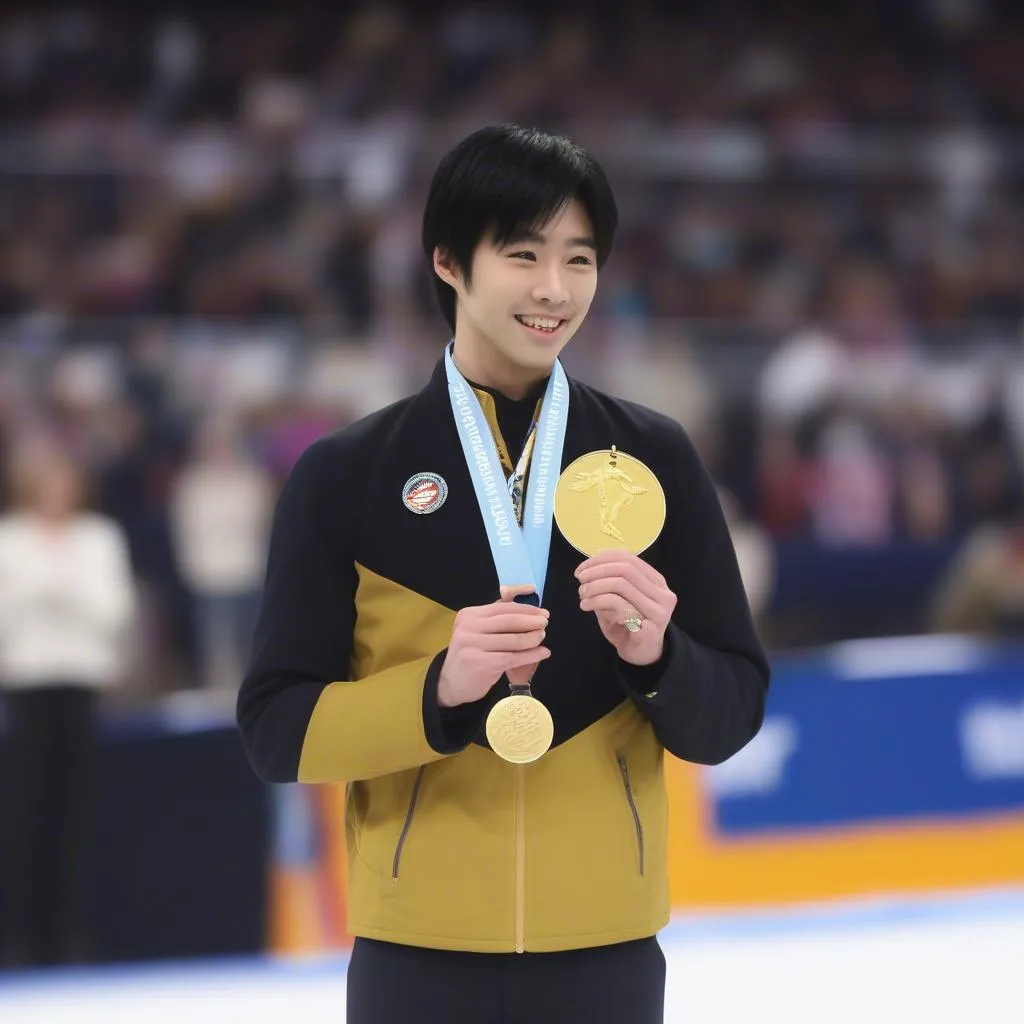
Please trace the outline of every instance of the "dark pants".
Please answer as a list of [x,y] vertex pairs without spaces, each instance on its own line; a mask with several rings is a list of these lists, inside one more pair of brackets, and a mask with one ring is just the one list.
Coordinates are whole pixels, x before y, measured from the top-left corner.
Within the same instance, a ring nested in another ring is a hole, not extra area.
[[498,954],[437,951],[356,938],[348,972],[347,1024],[626,1024],[663,1024],[666,960],[656,938],[581,950],[539,954]]
[[4,911],[0,924],[0,952],[9,966],[39,966],[85,960],[88,952],[84,928],[83,884],[86,860],[95,746],[95,692],[83,686],[62,685],[22,691],[9,689],[2,697],[7,725],[7,771],[0,781],[4,810],[0,832],[0,854],[4,863]]

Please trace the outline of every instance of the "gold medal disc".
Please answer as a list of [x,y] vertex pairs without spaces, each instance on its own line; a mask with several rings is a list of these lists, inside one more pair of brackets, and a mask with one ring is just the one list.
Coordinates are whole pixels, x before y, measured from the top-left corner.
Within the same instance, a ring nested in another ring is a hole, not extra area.
[[554,501],[554,517],[563,536],[583,555],[592,556],[609,549],[624,549],[639,555],[657,539],[665,523],[666,501],[662,486],[652,471],[640,461],[613,448],[592,452],[575,459],[562,473],[557,483]]
[[528,694],[513,694],[497,702],[489,712],[486,722],[486,734],[492,750],[506,761],[516,764],[525,764],[537,760],[550,748],[553,738],[553,721],[550,713],[542,702]]

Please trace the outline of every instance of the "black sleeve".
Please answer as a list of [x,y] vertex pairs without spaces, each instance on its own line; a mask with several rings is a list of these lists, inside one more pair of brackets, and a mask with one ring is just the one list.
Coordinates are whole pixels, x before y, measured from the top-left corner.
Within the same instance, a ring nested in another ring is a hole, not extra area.
[[734,755],[755,736],[762,724],[771,671],[752,620],[729,531],[712,480],[682,428],[675,427],[671,443],[677,472],[663,482],[669,507],[663,540],[667,583],[678,599],[666,636],[664,653],[655,665],[638,667],[619,660],[618,672],[622,686],[651,722],[663,747],[682,760],[715,765]]
[[301,455],[285,483],[276,506],[272,525],[263,593],[248,667],[237,697],[236,715],[244,746],[258,775],[268,782],[296,782],[304,737],[315,706],[327,682],[346,678],[354,619],[355,569],[344,549],[349,530],[336,520],[328,530],[326,483],[336,469],[337,445],[326,439],[315,442]]
[[438,702],[437,688],[447,648],[435,658],[427,674],[423,699],[423,713],[426,738],[432,748],[442,754],[454,754],[468,746],[483,728],[486,713],[489,709],[489,696],[485,695],[477,701],[461,704],[454,707],[441,707]]
[[355,601],[358,579],[354,556],[353,503],[340,500],[346,476],[358,469],[351,446],[337,434],[314,443],[301,457],[287,480],[275,510],[263,596],[248,669],[238,694],[236,714],[244,746],[257,775],[269,782],[342,782],[386,774],[427,763],[468,745],[469,724],[459,715],[448,717],[436,704],[436,684],[445,652],[437,652],[352,682],[350,662],[356,616]]

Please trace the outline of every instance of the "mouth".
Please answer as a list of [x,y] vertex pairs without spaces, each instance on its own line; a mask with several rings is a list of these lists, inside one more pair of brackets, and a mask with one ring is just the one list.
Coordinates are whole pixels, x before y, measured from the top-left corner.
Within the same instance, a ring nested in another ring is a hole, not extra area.
[[564,318],[548,317],[538,317],[515,315],[515,319],[534,336],[541,338],[551,338],[560,332],[568,321]]

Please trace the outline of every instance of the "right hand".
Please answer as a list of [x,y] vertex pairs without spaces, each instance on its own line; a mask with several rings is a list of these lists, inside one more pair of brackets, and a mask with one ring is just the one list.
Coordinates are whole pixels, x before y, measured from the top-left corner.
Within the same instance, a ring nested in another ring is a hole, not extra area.
[[443,707],[452,707],[480,699],[488,692],[503,674],[535,665],[550,656],[550,650],[540,645],[545,636],[549,615],[548,610],[536,606],[512,603],[516,595],[534,592],[531,586],[502,588],[502,597],[492,604],[464,608],[457,613],[448,649],[438,682],[438,703]]

